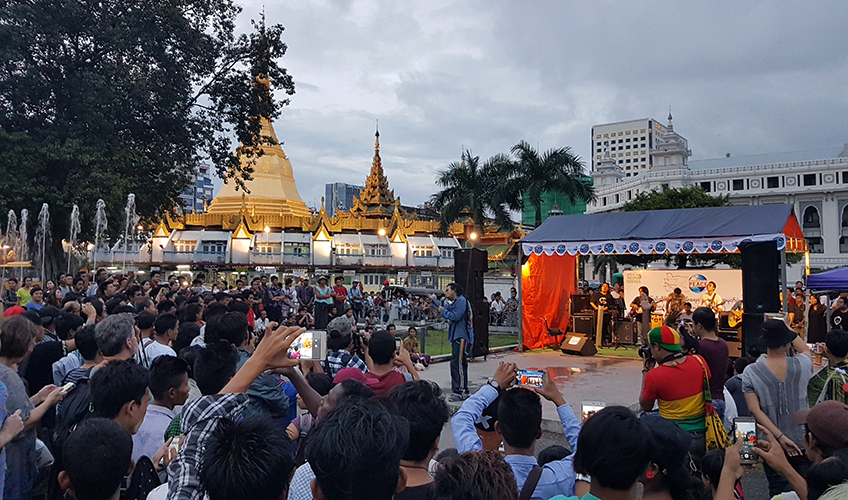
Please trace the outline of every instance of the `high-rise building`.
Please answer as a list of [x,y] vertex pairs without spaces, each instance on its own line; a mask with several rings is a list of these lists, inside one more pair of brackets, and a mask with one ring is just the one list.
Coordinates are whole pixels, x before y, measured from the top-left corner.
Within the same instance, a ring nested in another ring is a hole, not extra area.
[[214,187],[210,171],[210,166],[201,164],[195,172],[191,185],[179,196],[184,204],[184,213],[191,213],[202,212],[214,197]]
[[338,210],[347,211],[351,209],[353,205],[353,200],[355,196],[359,196],[361,191],[365,189],[364,186],[345,184],[347,183],[333,183],[325,185],[325,209],[328,215],[333,216]]
[[[656,159],[652,152],[661,146],[661,140],[668,128],[655,119],[651,118],[641,119],[596,125],[592,127],[591,137],[592,143],[592,173],[595,173],[600,163],[606,158],[606,154],[621,167],[625,177],[634,177],[652,168]],[[685,150],[689,148],[686,139],[678,136]],[[669,113],[669,123],[671,118],[671,113]]]

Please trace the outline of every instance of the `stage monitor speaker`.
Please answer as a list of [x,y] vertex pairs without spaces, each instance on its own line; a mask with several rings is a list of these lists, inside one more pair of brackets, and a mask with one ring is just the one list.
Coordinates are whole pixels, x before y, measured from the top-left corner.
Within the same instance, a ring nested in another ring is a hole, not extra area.
[[593,335],[595,327],[594,315],[590,314],[573,314],[571,317],[571,333],[580,334]]
[[742,338],[741,347],[743,356],[747,355],[750,349],[754,348],[759,352],[765,352],[765,347],[761,344],[762,330],[762,326],[765,319],[765,315],[761,313],[753,313],[743,312],[742,327]]
[[569,333],[561,345],[561,349],[563,353],[584,356],[594,356],[598,351],[588,335]]
[[761,314],[769,312],[779,312],[780,308],[781,271],[780,266],[780,254],[775,241],[765,241],[761,242],[743,242],[739,244],[742,260],[742,276],[744,312]]
[[631,345],[637,343],[637,323],[628,321],[616,321],[614,327],[614,335],[613,342],[616,343]]
[[488,356],[489,348],[488,322],[490,310],[484,299],[483,278],[488,269],[488,257],[486,252],[478,249],[459,249],[455,251],[454,281],[464,292],[466,299],[470,302],[474,315],[474,335],[475,339],[472,349],[472,356]]
[[584,294],[572,294],[570,298],[570,310],[571,314],[576,314],[585,311],[590,310],[590,300],[588,295]]

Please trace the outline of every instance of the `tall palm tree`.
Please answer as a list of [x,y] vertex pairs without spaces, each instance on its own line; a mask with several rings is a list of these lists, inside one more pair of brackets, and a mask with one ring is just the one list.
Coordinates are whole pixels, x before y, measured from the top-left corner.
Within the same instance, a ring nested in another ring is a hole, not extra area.
[[527,142],[521,141],[510,150],[516,159],[512,163],[511,182],[506,182],[496,185],[495,199],[504,200],[512,209],[525,210],[524,194],[528,197],[529,204],[535,212],[535,224],[537,228],[542,222],[542,208],[543,196],[547,193],[559,193],[568,197],[570,202],[574,203],[578,200],[585,202],[593,200],[595,196],[593,187],[579,179],[584,176],[583,164],[580,158],[572,153],[569,147],[554,148],[540,154]]
[[498,203],[493,198],[494,186],[499,182],[498,175],[510,160],[504,155],[500,154],[489,159],[481,166],[479,156],[473,156],[469,150],[464,150],[461,162],[452,162],[446,170],[440,171],[436,183],[443,189],[432,196],[431,202],[436,210],[441,213],[440,228],[442,233],[446,233],[450,224],[459,219],[465,214],[472,219],[476,231],[482,235],[487,217],[492,217],[501,229],[511,230],[513,226],[506,203]]

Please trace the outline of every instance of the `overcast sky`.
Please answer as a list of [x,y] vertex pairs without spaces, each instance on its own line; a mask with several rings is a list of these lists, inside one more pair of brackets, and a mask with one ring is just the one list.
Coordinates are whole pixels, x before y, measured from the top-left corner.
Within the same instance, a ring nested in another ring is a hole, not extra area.
[[[505,151],[522,139],[543,149],[566,146],[588,161],[592,125],[648,117],[664,121],[671,105],[676,130],[687,138],[695,159],[824,148],[848,144],[848,1],[795,2],[769,1],[756,2],[556,1],[413,1],[403,0],[335,1],[281,0],[264,3],[267,22],[284,24],[288,52],[282,61],[296,81],[296,93],[274,127],[292,163],[301,196],[308,205],[318,205],[326,182],[365,183],[373,154],[375,120],[379,120],[383,164],[392,188],[405,204],[421,204],[436,190],[435,173],[459,158],[463,145],[482,159]],[[248,30],[250,18],[258,18],[264,2],[250,0],[239,18],[240,30]]]

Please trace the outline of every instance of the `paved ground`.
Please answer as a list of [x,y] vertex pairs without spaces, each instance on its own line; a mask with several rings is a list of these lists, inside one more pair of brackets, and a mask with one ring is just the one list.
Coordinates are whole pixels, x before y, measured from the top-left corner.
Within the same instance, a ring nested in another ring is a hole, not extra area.
[[[557,351],[546,350],[529,353],[506,353],[491,355],[485,361],[481,358],[469,365],[469,385],[472,394],[491,377],[500,361],[514,362],[521,368],[550,368],[556,384],[577,415],[581,419],[581,406],[583,401],[602,402],[608,405],[624,405],[636,411],[638,404],[638,397],[641,386],[641,373],[642,363],[640,359],[596,356],[583,358],[578,356],[564,355]],[[543,436],[537,444],[537,452],[553,444],[567,445],[553,404],[543,401]],[[762,472],[751,471],[742,478],[747,500],[764,500],[768,499],[766,478]],[[438,383],[446,393],[450,394],[450,377],[449,362],[433,363],[427,370],[420,372],[421,377]],[[440,449],[455,447],[449,422],[441,434]],[[460,404],[451,404],[451,410],[456,411]]]

